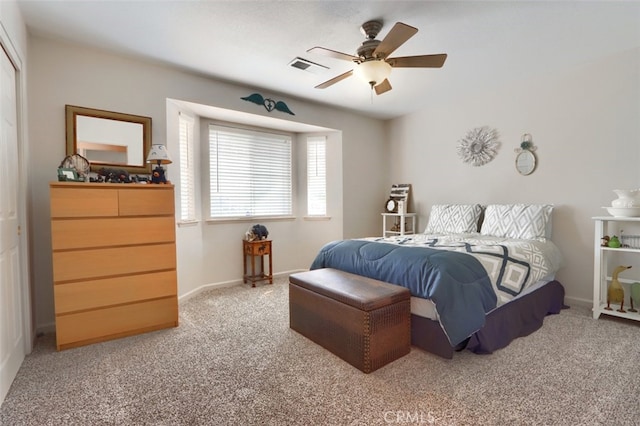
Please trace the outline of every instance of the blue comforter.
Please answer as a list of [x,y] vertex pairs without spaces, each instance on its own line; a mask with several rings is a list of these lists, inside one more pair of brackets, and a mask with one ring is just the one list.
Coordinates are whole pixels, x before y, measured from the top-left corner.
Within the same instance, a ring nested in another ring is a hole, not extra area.
[[496,307],[497,299],[489,277],[480,262],[472,256],[458,252],[419,247],[406,247],[390,244],[359,240],[343,240],[329,243],[322,248],[313,262],[310,269],[333,268],[405,287],[410,290],[411,295],[432,300],[436,307],[442,327],[453,347],[484,326],[485,314]]

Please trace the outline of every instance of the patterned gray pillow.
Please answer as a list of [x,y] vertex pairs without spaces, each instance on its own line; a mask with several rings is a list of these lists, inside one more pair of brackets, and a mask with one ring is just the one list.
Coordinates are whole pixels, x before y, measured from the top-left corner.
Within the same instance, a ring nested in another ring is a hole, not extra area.
[[489,205],[486,207],[484,220],[481,229],[481,234],[502,237],[520,239],[540,239],[546,237],[546,231],[551,219],[551,214],[553,209],[553,205],[535,205],[516,204],[512,205]]
[[428,224],[424,233],[431,234],[464,233],[471,233],[478,232],[478,222],[482,212],[482,206],[478,204],[467,205],[455,204],[443,204],[432,206]]

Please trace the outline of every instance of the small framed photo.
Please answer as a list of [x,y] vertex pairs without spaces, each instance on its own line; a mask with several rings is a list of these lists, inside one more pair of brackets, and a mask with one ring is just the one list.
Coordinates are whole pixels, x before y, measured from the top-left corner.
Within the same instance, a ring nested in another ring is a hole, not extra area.
[[81,181],[76,170],[71,168],[58,168],[58,181]]

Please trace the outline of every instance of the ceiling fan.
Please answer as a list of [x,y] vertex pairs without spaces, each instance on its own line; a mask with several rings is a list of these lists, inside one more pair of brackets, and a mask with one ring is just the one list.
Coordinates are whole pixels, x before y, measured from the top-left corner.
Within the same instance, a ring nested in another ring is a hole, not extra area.
[[384,24],[378,20],[374,20],[363,23],[361,31],[367,38],[357,50],[357,56],[321,47],[313,47],[307,51],[321,54],[338,59],[352,61],[357,65],[351,70],[337,76],[314,87],[324,89],[354,74],[358,75],[372,87],[378,95],[393,89],[387,77],[391,74],[392,68],[408,67],[431,68],[442,68],[448,54],[421,55],[390,58],[389,55],[419,31],[418,29],[398,21],[382,41],[375,39]]

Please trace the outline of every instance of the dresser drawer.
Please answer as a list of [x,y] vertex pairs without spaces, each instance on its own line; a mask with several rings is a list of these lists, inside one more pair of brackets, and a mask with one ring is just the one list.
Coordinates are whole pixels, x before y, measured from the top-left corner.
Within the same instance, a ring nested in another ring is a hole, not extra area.
[[73,217],[118,216],[118,190],[114,188],[95,188],[87,187],[83,188],[73,187],[51,187],[50,191],[51,203],[51,218]]
[[54,296],[56,313],[61,314],[110,306],[171,296],[176,297],[176,270],[126,276],[61,284],[54,285]]
[[104,248],[73,251],[63,251],[53,252],[53,277],[54,283],[76,280],[82,280],[121,275],[160,271],[176,268],[176,256],[174,243],[134,247]]
[[151,215],[174,215],[175,211],[174,202],[174,193],[172,188],[166,188],[162,186],[153,185],[140,188],[122,189],[118,190],[119,202],[119,215],[124,216]]
[[178,325],[178,308],[177,299],[174,297],[118,306],[90,311],[71,314],[60,315],[56,316],[56,338],[58,349],[62,349],[92,342],[105,340]]
[[168,242],[175,242],[175,229],[174,218],[169,216],[162,217],[149,217],[103,218],[66,220],[52,220],[52,246],[53,250],[106,247]]

